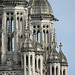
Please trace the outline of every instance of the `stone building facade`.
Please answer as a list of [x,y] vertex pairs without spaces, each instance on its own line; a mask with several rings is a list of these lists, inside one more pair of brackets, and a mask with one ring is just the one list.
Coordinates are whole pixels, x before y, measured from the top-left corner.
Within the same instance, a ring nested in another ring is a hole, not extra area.
[[54,28],[53,27],[53,21],[58,21],[58,19],[54,17],[52,9],[48,1],[49,0],[28,0],[30,1],[24,0],[0,0],[0,75],[67,75],[67,67],[68,65],[67,60],[65,56],[62,51],[62,46],[61,42],[59,46],[60,47],[60,51],[58,53],[57,46],[56,33]]

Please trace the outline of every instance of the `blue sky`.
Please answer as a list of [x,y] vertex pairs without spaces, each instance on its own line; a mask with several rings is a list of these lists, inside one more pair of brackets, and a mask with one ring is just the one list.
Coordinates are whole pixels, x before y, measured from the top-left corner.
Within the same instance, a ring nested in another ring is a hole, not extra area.
[[53,11],[55,17],[59,19],[59,21],[58,22],[54,22],[54,26],[56,29],[56,33],[58,44],[59,47],[60,39],[63,45],[62,49],[64,54],[66,55],[68,62],[68,66],[69,64],[68,69],[68,75],[75,75],[75,58],[74,60],[75,54],[75,0],[49,0],[50,3],[52,7]]

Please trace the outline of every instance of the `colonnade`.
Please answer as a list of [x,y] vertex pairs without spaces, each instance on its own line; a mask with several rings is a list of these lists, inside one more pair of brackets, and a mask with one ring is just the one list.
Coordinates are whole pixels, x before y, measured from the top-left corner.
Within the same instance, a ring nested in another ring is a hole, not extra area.
[[[34,53],[31,54],[29,53],[29,54],[27,53],[27,54],[24,54],[24,75],[34,75],[35,74],[35,56],[34,56]],[[28,54],[28,55],[27,54]]]
[[64,66],[60,66],[60,64],[58,65],[50,65],[50,75],[67,75],[67,66],[63,67]]

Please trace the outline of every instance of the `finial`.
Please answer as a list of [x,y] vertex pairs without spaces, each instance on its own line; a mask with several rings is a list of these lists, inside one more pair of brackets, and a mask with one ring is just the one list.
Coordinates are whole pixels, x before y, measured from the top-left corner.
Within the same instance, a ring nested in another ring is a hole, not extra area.
[[61,51],[63,45],[62,45],[61,41],[59,46],[60,48]]

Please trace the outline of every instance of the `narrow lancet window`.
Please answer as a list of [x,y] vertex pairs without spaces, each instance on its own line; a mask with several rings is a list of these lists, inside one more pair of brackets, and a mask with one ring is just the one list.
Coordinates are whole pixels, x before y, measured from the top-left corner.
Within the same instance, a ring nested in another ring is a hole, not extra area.
[[65,68],[63,71],[63,75],[65,75]]
[[14,51],[14,36],[12,39],[12,51]]
[[43,43],[45,40],[45,30],[43,30]]
[[7,48],[9,52],[10,50],[10,37],[8,35],[8,43]]
[[7,22],[6,29],[8,33],[9,31],[9,18],[7,16],[6,24]]
[[38,66],[39,70],[41,65],[40,64],[40,58],[38,61]]
[[28,68],[28,56],[26,56],[26,65]]
[[38,43],[40,43],[40,31],[38,29],[37,36]]
[[47,41],[47,45],[49,42],[49,38],[48,29],[46,32],[47,38],[46,36]]
[[56,69],[56,75],[58,75],[58,66]]
[[35,71],[37,68],[36,64],[37,66],[36,60],[35,58]]
[[32,67],[32,54],[30,58],[30,63]]
[[14,22],[13,18],[11,18],[11,22],[12,28],[11,27],[13,33],[14,31]]
[[35,35],[36,31],[34,29],[33,36],[33,41],[35,41]]
[[52,75],[54,75],[54,67],[52,65]]

